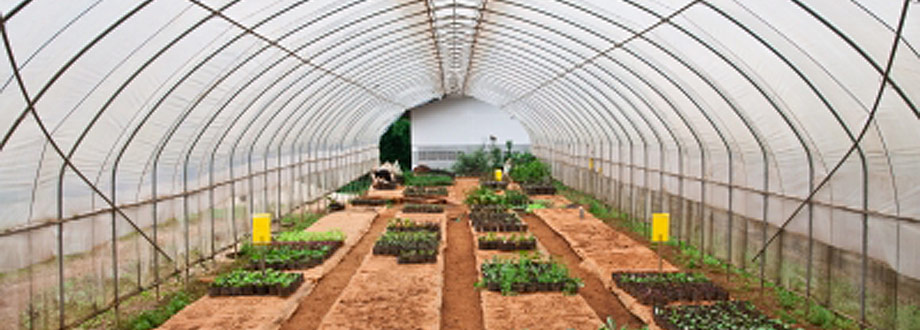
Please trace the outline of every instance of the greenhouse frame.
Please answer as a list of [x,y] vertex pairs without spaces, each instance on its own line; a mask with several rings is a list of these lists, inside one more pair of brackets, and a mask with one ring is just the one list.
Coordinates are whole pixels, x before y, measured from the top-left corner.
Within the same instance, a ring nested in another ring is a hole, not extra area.
[[445,98],[470,97],[494,105],[520,121],[530,135],[532,153],[549,165],[555,180],[589,194],[638,221],[650,221],[653,213],[671,213],[671,234],[728,264],[752,271],[763,285],[783,286],[867,327],[894,328],[908,308],[920,303],[920,1],[830,0],[536,0],[158,0],[5,1],[0,26],[4,49],[0,154],[0,249],[5,252],[0,265],[0,319],[25,328],[70,328],[118,308],[123,300],[160,287],[168,278],[188,279],[194,270],[249,238],[252,214],[269,211],[277,219],[325,207],[330,193],[379,165],[378,142],[390,124],[409,109]]

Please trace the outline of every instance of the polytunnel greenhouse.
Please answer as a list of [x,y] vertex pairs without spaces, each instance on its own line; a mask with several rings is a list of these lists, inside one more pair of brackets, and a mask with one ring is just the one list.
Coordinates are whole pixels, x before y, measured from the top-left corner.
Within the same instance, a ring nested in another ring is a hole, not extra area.
[[[920,2],[912,0],[158,0],[12,0],[0,2],[3,49],[0,94],[0,329],[353,329],[920,329]],[[503,122],[452,109],[474,103]],[[442,135],[470,138],[466,150],[436,139]],[[528,142],[506,138],[516,124]],[[440,113],[428,108],[439,104],[455,104]]]

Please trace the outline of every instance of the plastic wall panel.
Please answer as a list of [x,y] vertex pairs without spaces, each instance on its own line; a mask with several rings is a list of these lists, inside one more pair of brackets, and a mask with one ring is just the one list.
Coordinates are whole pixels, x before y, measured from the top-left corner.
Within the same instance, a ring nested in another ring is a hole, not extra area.
[[[113,280],[137,278],[141,287],[153,284],[152,270],[162,268],[163,277],[233,243],[246,232],[252,205],[281,214],[344,183],[378,160],[373,146],[385,129],[404,109],[452,94],[466,94],[497,105],[523,121],[534,142],[534,152],[552,163],[554,176],[641,218],[659,209],[673,210],[682,237],[700,240],[719,257],[742,260],[759,248],[762,233],[772,234],[847,151],[873,108],[898,25],[905,29],[874,120],[859,147],[804,211],[791,220],[780,240],[768,249],[764,276],[795,288],[803,277],[802,265],[801,248],[815,244],[813,272],[841,278],[839,283],[813,274],[814,294],[824,302],[887,329],[894,323],[886,312],[920,274],[910,257],[917,230],[920,160],[917,130],[918,12],[909,9],[902,23],[900,10],[913,2],[858,1],[594,1],[381,1],[161,1],[142,3],[42,0],[6,5],[5,29],[15,60],[0,68],[3,142],[0,146],[0,182],[4,186],[0,244],[29,257],[3,260],[0,269],[31,269],[15,279],[50,278],[36,294],[8,293],[18,308],[32,303],[47,306],[24,320],[42,329],[70,325],[91,313],[79,306],[59,309],[55,270],[86,269],[84,273],[65,274],[64,301],[85,297],[80,285],[94,289],[87,301],[118,306]],[[15,66],[53,140],[97,189],[113,196],[127,217],[117,216],[113,241],[110,205],[65,165],[30,115],[15,126],[26,105],[12,70]],[[128,219],[150,234],[155,216],[163,248],[177,264],[155,261],[151,245],[131,228]],[[869,290],[867,307],[829,288],[841,283],[854,295]],[[862,278],[896,278],[897,289],[871,282],[859,288]],[[57,266],[57,248],[65,249],[66,267]],[[33,244],[54,241],[64,227],[63,244]],[[139,285],[119,285],[119,297]],[[867,223],[868,244],[852,238],[861,236]],[[164,198],[153,211],[150,198]],[[596,171],[587,168],[588,159],[595,159]],[[807,237],[809,219],[813,222],[813,237]],[[714,231],[699,238],[699,228]],[[729,257],[727,246],[740,245]],[[56,198],[60,182],[64,200]]]

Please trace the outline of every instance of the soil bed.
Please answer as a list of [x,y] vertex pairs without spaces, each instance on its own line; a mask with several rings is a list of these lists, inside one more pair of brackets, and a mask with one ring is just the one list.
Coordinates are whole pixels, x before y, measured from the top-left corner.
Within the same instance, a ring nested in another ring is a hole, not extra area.
[[[585,212],[584,220],[580,218],[578,209],[540,209],[534,213],[557,233],[566,240],[571,247],[584,261],[582,266],[589,270],[602,280],[605,286],[615,294],[626,308],[636,316],[649,325],[650,329],[658,328],[653,324],[652,307],[641,303],[633,297],[621,289],[613,282],[611,274],[623,272],[657,272],[659,268],[659,259],[657,254],[650,249],[640,244],[628,236],[614,230],[589,213]],[[662,270],[668,272],[674,272],[679,270],[665,260],[662,264]]]
[[[375,218],[367,231],[337,266],[317,282],[315,287],[297,308],[293,315],[282,324],[282,329],[317,329],[323,317],[335,302],[359,267],[364,258],[371,250],[374,243],[396,211],[395,209],[385,209]],[[347,241],[353,238],[349,237]]]
[[[543,292],[529,293],[512,296],[504,296],[500,293],[483,290],[480,294],[483,313],[483,321],[485,329],[596,329],[603,323],[581,294],[575,295],[566,295],[561,292]],[[482,277],[481,271],[482,264],[496,256],[507,258],[513,258],[518,255],[514,252],[504,252],[493,250],[475,250],[477,276]],[[538,239],[537,249],[543,253],[548,254]],[[577,277],[572,266],[567,264],[572,275]]]
[[296,272],[304,275],[305,282],[298,290],[286,298],[261,296],[204,297],[189,305],[162,325],[160,329],[255,329],[276,327],[291,314],[315,286],[316,281],[337,266],[367,231],[376,214],[372,212],[345,211],[333,213],[324,217],[306,230],[319,232],[334,229],[340,229],[347,235],[343,247],[321,265],[306,271]]
[[[441,295],[443,280],[443,257],[439,257],[436,264],[397,264],[396,259],[390,256],[381,256],[368,253],[361,265],[328,313],[324,316],[319,329],[355,329],[360,328],[399,329],[437,329],[441,321]],[[415,221],[424,222],[439,221],[444,227],[446,218],[444,214],[434,215],[398,214],[397,217],[405,217]],[[441,250],[446,245],[442,238]]]
[[584,268],[585,264],[582,258],[570,247],[568,242],[538,217],[533,215],[521,216],[528,224],[540,243],[545,246],[552,254],[560,257],[560,261],[564,262],[569,268],[572,275],[582,279],[585,286],[579,290],[579,295],[583,297],[600,319],[605,320],[608,316],[614,319],[618,325],[626,325],[632,328],[640,328],[643,323],[630,312],[616,296],[612,295],[607,287],[596,274]]

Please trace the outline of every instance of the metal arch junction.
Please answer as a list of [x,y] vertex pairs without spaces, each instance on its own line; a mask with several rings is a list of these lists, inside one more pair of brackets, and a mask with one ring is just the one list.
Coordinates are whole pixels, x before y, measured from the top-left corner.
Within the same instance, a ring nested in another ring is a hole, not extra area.
[[[676,235],[733,264],[755,267],[764,281],[784,281],[769,265],[780,257],[766,248],[783,232],[807,241],[804,294],[813,297],[816,245],[859,255],[859,312],[845,311],[867,324],[869,264],[878,262],[898,276],[920,280],[920,266],[910,252],[920,250],[920,52],[920,12],[913,1],[571,0],[219,0],[75,1],[29,0],[6,2],[0,23],[4,44],[0,121],[1,245],[23,253],[0,263],[0,272],[24,269],[51,259],[57,260],[58,299],[65,302],[67,272],[64,258],[133,233],[155,253],[136,256],[137,262],[155,265],[129,275],[120,270],[118,244],[109,244],[113,270],[96,275],[107,280],[136,275],[139,287],[158,287],[162,261],[187,277],[189,267],[233,245],[244,235],[249,213],[266,210],[280,217],[301,211],[377,162],[376,145],[380,135],[404,110],[445,97],[472,97],[491,103],[518,118],[532,137],[534,153],[551,164],[557,179],[599,197],[641,220],[660,210],[677,214]],[[60,305],[55,320],[62,328],[90,317]],[[129,294],[116,291],[100,300],[115,308]],[[170,219],[178,219],[182,230],[162,232]],[[88,242],[67,233],[97,232]],[[165,235],[178,235],[173,243],[160,243]],[[744,219],[741,235],[735,227],[735,219]],[[36,248],[32,240],[56,242]]]

